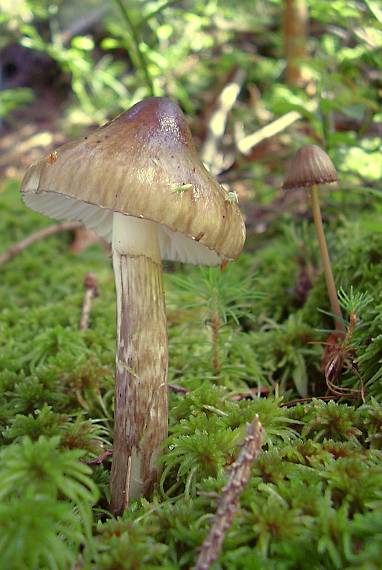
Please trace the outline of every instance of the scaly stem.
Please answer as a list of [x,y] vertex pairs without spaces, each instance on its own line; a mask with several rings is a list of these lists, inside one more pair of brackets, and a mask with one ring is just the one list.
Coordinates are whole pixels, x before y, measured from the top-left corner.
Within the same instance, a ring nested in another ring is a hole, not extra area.
[[317,233],[323,267],[330,303],[335,319],[336,329],[342,332],[345,330],[342,313],[339,305],[336,288],[331,266],[326,240],[323,228],[318,192],[317,188],[314,184],[311,188],[311,195],[313,215]]
[[167,435],[168,416],[167,397],[167,378],[168,358],[166,320],[161,263],[157,235],[156,223],[114,214],[113,225],[113,256],[117,301],[117,329],[118,333],[116,363],[114,442],[111,478],[111,511],[117,515],[122,513],[130,501],[148,493],[157,478],[157,468],[156,461],[163,441]]

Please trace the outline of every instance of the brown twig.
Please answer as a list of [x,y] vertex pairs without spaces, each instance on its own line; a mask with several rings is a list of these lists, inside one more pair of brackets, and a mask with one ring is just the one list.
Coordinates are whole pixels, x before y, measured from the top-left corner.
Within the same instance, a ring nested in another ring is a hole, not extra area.
[[257,414],[254,419],[248,427],[247,434],[241,450],[237,459],[233,465],[229,479],[218,502],[218,507],[209,533],[202,546],[198,556],[194,570],[207,570],[218,559],[226,533],[230,527],[239,504],[240,496],[250,477],[251,467],[261,450],[263,435],[263,429]]
[[185,394],[189,393],[189,389],[186,388],[178,385],[173,384],[169,384],[168,387],[169,391],[174,393],[179,394],[185,395]]
[[[357,322],[357,316],[353,311],[349,317],[349,323],[345,334],[341,331],[336,331],[332,333],[324,344],[326,345],[322,363],[322,367],[325,375],[325,379],[330,393],[340,397],[355,397],[360,396],[364,401],[364,389],[362,377],[359,373],[356,362],[356,353],[351,343],[353,335]],[[341,376],[344,370],[350,371],[358,378],[360,389],[340,386],[337,382]]]
[[0,265],[4,264],[35,242],[43,239],[49,236],[59,233],[67,231],[72,231],[82,226],[79,222],[67,222],[65,223],[52,225],[42,229],[38,231],[17,243],[12,245],[10,248],[0,255]]
[[87,330],[89,325],[89,318],[93,299],[98,295],[97,283],[94,274],[89,273],[85,276],[84,283],[85,292],[84,296],[82,309],[79,328],[82,331]]
[[78,254],[85,250],[90,246],[101,241],[101,240],[94,231],[89,229],[85,227],[81,227],[76,229],[74,233],[74,237],[73,241],[70,246],[70,251],[74,253]]
[[85,463],[88,465],[99,465],[103,463],[107,458],[112,456],[113,452],[112,450],[105,450],[105,451],[95,458],[90,460],[87,460]]

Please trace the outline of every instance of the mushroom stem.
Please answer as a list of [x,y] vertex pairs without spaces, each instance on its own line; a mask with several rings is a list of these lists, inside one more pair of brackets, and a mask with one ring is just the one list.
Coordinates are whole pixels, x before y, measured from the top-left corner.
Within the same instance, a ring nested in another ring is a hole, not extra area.
[[345,330],[342,313],[340,307],[330,261],[327,244],[324,232],[318,193],[316,185],[312,185],[310,188],[313,214],[318,239],[325,278],[332,311],[335,317],[335,323],[336,329],[342,332]]
[[116,515],[121,514],[130,501],[148,493],[157,477],[156,462],[161,445],[167,434],[168,417],[167,396],[167,379],[168,357],[166,320],[161,260],[155,223],[114,213],[113,218],[113,234],[112,243],[117,302],[117,340],[113,458],[111,477],[111,510]]

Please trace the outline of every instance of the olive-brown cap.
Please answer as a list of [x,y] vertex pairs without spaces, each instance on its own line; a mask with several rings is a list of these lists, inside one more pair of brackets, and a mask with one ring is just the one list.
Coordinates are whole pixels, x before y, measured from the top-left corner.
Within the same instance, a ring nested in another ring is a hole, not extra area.
[[58,219],[78,220],[111,241],[113,212],[146,219],[159,223],[158,234],[162,258],[212,265],[220,263],[224,259],[235,259],[239,254],[245,241],[245,226],[237,204],[207,171],[199,159],[185,118],[178,105],[169,99],[152,97],[140,102],[88,136],[64,145],[29,168],[24,178],[21,189],[26,204],[36,210]]
[[338,178],[335,168],[329,156],[319,146],[310,144],[302,147],[298,150],[290,162],[287,171],[282,188],[287,190],[305,187],[310,187],[314,185],[338,182]]

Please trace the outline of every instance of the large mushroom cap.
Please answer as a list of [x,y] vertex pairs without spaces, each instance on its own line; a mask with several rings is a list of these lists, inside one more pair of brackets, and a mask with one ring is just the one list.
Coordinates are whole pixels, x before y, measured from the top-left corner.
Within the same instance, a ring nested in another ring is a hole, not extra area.
[[230,200],[228,194],[207,171],[199,159],[185,118],[177,104],[167,98],[147,98],[88,136],[66,144],[30,167],[24,177],[21,190],[26,204],[35,210],[57,219],[79,220],[111,242],[114,212],[158,222],[158,235],[162,258],[211,265],[218,264],[224,259],[235,259],[239,254],[245,241],[245,227],[237,204]]
[[282,188],[287,190],[313,186],[313,185],[333,183],[338,181],[336,170],[329,156],[319,146],[310,144],[302,147],[298,150],[290,162]]

